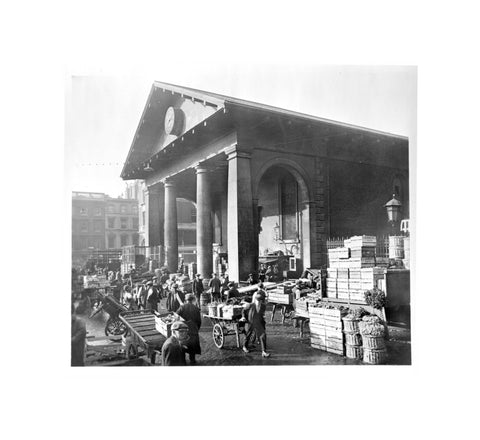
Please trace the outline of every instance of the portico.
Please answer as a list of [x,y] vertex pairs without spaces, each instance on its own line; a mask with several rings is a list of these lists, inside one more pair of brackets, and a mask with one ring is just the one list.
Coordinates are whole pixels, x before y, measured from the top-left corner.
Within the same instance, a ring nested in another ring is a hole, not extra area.
[[[282,254],[291,261],[290,267],[281,268],[290,274],[298,274],[303,268],[324,266],[323,247],[329,234],[363,233],[384,227],[377,218],[383,217],[383,204],[391,195],[392,182],[403,185],[402,204],[408,208],[408,139],[392,135],[198,90],[154,82],[121,175],[122,179],[144,179],[147,186],[148,223],[147,246],[160,244],[165,247],[166,264],[171,272],[178,268],[178,237],[176,199],[180,197],[195,203],[197,212],[197,270],[205,279],[218,270],[213,263],[217,254],[227,255],[229,278],[236,281],[245,280],[250,272],[257,272],[259,257]],[[366,203],[373,208],[369,211],[359,209]],[[353,176],[363,178],[360,186]],[[343,207],[348,199],[348,208]]]

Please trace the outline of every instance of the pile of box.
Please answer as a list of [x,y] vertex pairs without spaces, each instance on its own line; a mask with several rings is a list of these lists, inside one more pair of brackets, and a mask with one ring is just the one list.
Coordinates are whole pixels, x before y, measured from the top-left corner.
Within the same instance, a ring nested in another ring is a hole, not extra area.
[[344,355],[344,338],[342,321],[342,317],[346,315],[347,311],[341,308],[329,308],[322,304],[315,305],[310,304],[308,309],[310,321],[309,323],[311,339],[311,347],[340,355]]
[[354,301],[364,301],[364,292],[377,286],[377,281],[384,277],[384,267],[375,267],[376,257],[375,259],[376,237],[372,236],[355,236],[345,240],[345,246],[328,250],[329,266],[327,270],[326,291],[326,296],[329,298],[348,299]]
[[279,285],[275,288],[267,290],[267,301],[271,303],[279,304],[283,304],[287,305],[292,304],[293,296],[293,291],[294,283],[286,283]]

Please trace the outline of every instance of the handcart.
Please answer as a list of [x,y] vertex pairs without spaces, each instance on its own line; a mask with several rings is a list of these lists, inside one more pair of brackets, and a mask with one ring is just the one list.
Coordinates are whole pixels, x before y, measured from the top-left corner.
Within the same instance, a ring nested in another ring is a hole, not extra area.
[[126,329],[125,325],[119,317],[120,313],[127,310],[125,306],[120,303],[114,296],[105,294],[99,292],[98,294],[100,301],[100,305],[91,313],[90,318],[94,317],[96,315],[103,309],[109,316],[105,326],[105,336],[114,335],[121,335],[125,333]]
[[156,330],[155,323],[155,315],[153,311],[149,310],[138,310],[134,311],[124,311],[119,314],[119,317],[126,327],[127,331],[124,336],[126,343],[126,348],[125,352],[128,359],[133,359],[139,357],[140,349],[145,353],[153,365],[155,363],[156,354],[161,352],[162,346],[166,339],[161,333]]
[[212,335],[214,343],[218,349],[223,348],[225,342],[225,338],[231,335],[235,335],[236,337],[237,348],[240,348],[240,333],[245,333],[245,321],[241,320],[241,316],[233,317],[234,318],[226,317],[215,316],[204,314],[204,318],[209,318],[213,326]]

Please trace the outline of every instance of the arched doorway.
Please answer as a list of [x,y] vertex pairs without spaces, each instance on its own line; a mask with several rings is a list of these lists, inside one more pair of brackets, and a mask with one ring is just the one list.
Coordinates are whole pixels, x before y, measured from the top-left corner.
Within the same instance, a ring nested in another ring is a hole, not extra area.
[[274,164],[265,170],[258,181],[256,197],[258,201],[258,242],[259,264],[272,265],[278,264],[280,274],[291,278],[299,276],[303,269],[310,266],[310,219],[308,189],[304,179],[298,170],[287,164]]

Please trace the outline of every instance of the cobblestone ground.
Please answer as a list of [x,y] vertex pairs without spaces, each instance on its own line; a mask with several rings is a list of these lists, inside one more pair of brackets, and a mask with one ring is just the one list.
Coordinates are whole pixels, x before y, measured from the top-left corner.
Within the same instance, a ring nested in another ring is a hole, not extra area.
[[[235,336],[228,336],[225,340],[225,345],[223,349],[219,349],[214,345],[212,337],[212,325],[208,318],[204,318],[200,332],[200,340],[203,354],[197,357],[197,366],[209,366],[220,365],[224,366],[247,365],[366,365],[361,362],[310,347],[308,325],[305,330],[305,335],[301,339],[299,328],[294,328],[292,320],[288,319],[282,325],[280,314],[276,314],[274,322],[270,322],[272,308],[268,306],[266,315],[267,323],[267,344],[271,357],[266,359],[261,357],[261,351],[258,345],[247,354],[237,347]],[[390,339],[387,343],[388,357],[387,365],[407,365],[411,364],[410,335],[408,330],[396,327],[389,327],[389,335]],[[120,338],[116,339],[117,344],[113,345],[112,352],[110,356],[87,352],[86,365],[150,365],[144,358],[127,361],[123,353]],[[105,316],[100,314],[91,319],[86,316],[82,316],[87,326],[88,336],[104,337]],[[162,300],[159,311],[164,313],[165,300]]]

